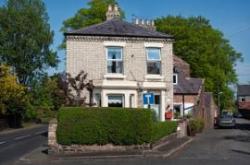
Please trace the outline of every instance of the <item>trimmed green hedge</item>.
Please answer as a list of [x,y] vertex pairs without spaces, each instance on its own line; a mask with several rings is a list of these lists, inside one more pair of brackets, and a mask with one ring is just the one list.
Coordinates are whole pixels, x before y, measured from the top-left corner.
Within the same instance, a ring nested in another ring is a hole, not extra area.
[[59,144],[69,145],[72,144],[85,144],[89,145],[94,144],[106,144],[111,143],[117,145],[125,145],[138,144],[149,143],[175,131],[173,122],[159,123],[153,121],[153,115],[152,111],[143,109],[139,109],[109,108],[69,108],[63,108],[59,111],[58,116],[57,139]]
[[175,121],[166,121],[164,122],[157,122],[153,124],[153,132],[152,141],[156,141],[174,132],[176,132],[177,126],[177,122]]

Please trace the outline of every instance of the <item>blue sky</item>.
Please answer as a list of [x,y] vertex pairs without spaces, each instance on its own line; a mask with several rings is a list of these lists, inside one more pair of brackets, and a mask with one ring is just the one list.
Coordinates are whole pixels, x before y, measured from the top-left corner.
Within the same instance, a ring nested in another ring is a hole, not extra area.
[[[222,31],[227,39],[229,39],[231,44],[237,51],[242,53],[244,59],[244,63],[239,63],[236,68],[239,78],[239,83],[246,83],[250,82],[250,11],[249,13],[250,5],[250,0],[207,0],[209,1],[201,0],[131,0],[118,0],[119,5],[125,12],[127,21],[131,21],[132,15],[136,15],[138,17],[148,19],[153,19],[161,16],[174,15],[181,15],[186,17],[191,16],[196,16],[200,15],[208,18],[214,27]],[[53,48],[56,49],[63,39],[63,35],[60,31],[63,20],[67,19],[75,14],[77,10],[83,7],[87,7],[87,2],[90,0],[44,0],[49,14],[51,27],[55,31],[55,36]],[[65,58],[65,51],[58,51],[58,54],[62,62],[60,64],[57,70],[50,70],[50,73],[56,72],[64,70]],[[0,0],[1,6],[5,0]]]

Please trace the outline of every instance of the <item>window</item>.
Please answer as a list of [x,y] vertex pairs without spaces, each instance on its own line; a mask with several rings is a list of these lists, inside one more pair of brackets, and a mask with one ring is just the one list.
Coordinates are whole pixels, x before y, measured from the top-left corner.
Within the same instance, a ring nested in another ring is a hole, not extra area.
[[120,47],[108,47],[107,50],[107,67],[108,73],[118,73],[122,74],[123,72],[123,67],[122,52],[122,48]]
[[124,104],[124,96],[122,95],[108,95],[108,107],[125,107],[123,106]]
[[245,98],[243,96],[241,100],[243,103],[245,100]]
[[147,73],[150,74],[160,74],[161,72],[161,61],[160,48],[147,48]]
[[177,84],[178,82],[178,74],[173,74],[173,84]]

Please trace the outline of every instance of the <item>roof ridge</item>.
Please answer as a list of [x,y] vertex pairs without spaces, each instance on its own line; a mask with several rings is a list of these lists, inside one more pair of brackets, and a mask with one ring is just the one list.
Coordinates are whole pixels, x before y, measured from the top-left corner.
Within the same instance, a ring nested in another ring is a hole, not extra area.
[[171,39],[174,37],[171,35],[152,30],[146,28],[127,21],[115,18],[110,20],[109,20],[93,25],[74,30],[64,33],[64,35],[85,35],[104,36],[118,36],[133,37],[137,37],[156,38],[166,38]]

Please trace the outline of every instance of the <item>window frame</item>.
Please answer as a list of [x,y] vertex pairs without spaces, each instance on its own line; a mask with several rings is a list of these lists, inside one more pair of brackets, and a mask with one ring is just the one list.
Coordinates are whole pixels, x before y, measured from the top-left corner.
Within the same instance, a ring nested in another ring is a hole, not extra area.
[[[107,72],[105,73],[110,74],[122,74],[123,76],[124,72],[124,66],[123,51],[123,47],[121,46],[106,46],[106,64]],[[118,62],[122,62],[122,72],[120,73],[115,73],[109,72],[108,67],[108,63],[109,61],[114,62],[112,61]],[[109,54],[109,48],[119,48],[121,51],[121,58],[119,59],[109,59],[108,52]]]
[[[173,75],[173,83],[174,85],[178,84],[178,75],[179,74],[175,73]],[[174,82],[174,77],[177,77],[175,78],[176,82]]]
[[126,107],[125,106],[125,95],[123,94],[114,94],[110,93],[112,94],[107,94],[107,103],[108,107],[112,107],[113,106],[109,106],[109,99],[110,101],[109,97],[111,96],[112,98],[112,96],[116,97],[118,97],[116,96],[121,97],[122,104],[122,108]]
[[[162,73],[162,61],[161,52],[161,48],[157,47],[147,47],[146,50],[146,71],[147,75],[161,75]],[[156,74],[152,73],[148,73],[148,63],[156,63],[154,62],[159,62],[160,64],[159,73]],[[159,59],[149,59],[149,50],[151,49],[157,49],[159,53]]]

